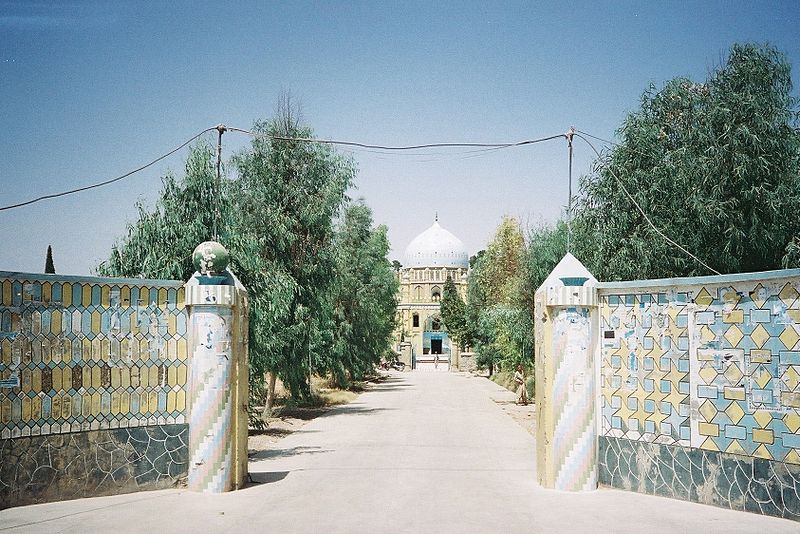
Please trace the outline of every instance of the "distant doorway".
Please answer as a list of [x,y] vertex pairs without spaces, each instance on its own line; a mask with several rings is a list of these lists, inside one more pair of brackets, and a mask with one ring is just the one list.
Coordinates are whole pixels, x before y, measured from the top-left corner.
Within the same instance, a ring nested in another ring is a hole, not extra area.
[[442,354],[442,350],[443,340],[441,339],[431,339],[431,353],[434,354]]

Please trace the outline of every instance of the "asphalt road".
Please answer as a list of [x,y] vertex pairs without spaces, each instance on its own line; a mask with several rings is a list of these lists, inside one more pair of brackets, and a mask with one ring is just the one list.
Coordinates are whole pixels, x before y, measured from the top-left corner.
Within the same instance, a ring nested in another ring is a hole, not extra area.
[[800,523],[669,499],[607,489],[580,494],[544,490],[535,483],[535,443],[533,437],[507,415],[499,405],[513,400],[513,395],[485,379],[449,373],[393,373],[388,381],[361,395],[357,400],[312,421],[251,461],[250,470],[256,483],[240,491],[217,495],[196,494],[183,490],[158,491],[15,508],[0,512],[0,532],[326,532],[455,532],[646,532],[650,533],[719,532],[800,532]]

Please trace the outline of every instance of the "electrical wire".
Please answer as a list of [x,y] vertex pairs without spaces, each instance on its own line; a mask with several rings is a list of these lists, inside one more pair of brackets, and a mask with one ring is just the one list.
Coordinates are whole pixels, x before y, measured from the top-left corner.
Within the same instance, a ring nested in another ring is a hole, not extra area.
[[393,146],[375,145],[349,141],[296,137],[289,137],[258,133],[239,128],[229,127],[228,130],[242,133],[256,137],[268,137],[274,140],[305,142],[337,145],[357,147],[367,149],[371,149],[393,151],[400,151],[419,150],[431,148],[458,147],[508,148],[538,143],[564,137],[564,133],[541,138],[507,143],[433,143],[416,145],[398,146]]
[[617,146],[621,146],[620,143],[613,141],[608,140],[588,133],[584,131],[576,129],[575,132],[605,143]]
[[[654,231],[666,241],[670,244],[677,248],[696,261],[701,265],[716,275],[721,275],[721,273],[710,266],[684,247],[667,236],[653,223],[645,212],[634,198],[629,192],[620,178],[610,167],[606,167],[620,186],[625,194],[641,214]],[[575,135],[580,138],[590,146],[599,159],[602,155],[584,135],[589,136],[589,134],[585,134],[577,129]]]
[[117,177],[101,182],[67,191],[45,195],[26,201],[15,204],[0,207],[0,211],[8,210],[32,204],[43,200],[55,198],[104,186],[119,181],[145,169],[175,153],[203,135],[216,129],[216,127],[211,127],[202,131],[175,148],[144,165]]

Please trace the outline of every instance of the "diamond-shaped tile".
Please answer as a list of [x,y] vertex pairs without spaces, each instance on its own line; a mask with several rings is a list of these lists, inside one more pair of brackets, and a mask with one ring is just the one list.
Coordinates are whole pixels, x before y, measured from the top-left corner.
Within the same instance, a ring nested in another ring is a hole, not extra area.
[[709,437],[705,439],[705,440],[701,445],[701,449],[717,451],[719,451],[719,447],[717,445],[714,441],[712,437]]
[[782,376],[782,380],[784,384],[788,387],[789,391],[794,391],[800,383],[800,373],[798,373],[795,366],[789,366]]
[[712,384],[716,378],[718,373],[717,370],[710,366],[701,369],[698,374],[701,377],[705,384]]
[[741,331],[736,325],[733,325],[725,332],[724,337],[728,342],[732,348],[735,348],[744,336]]
[[706,400],[701,406],[699,410],[700,414],[704,417],[706,422],[711,422],[717,414],[717,409],[710,400]]
[[787,307],[791,307],[794,302],[800,295],[791,282],[788,282],[782,289],[778,295]]
[[769,298],[769,292],[764,286],[759,283],[750,294],[751,299],[755,303],[758,308],[763,308],[764,305]]
[[739,368],[738,364],[734,362],[729,362],[723,374],[732,386],[738,385],[742,378],[743,374]]
[[770,336],[766,329],[759,323],[750,335],[750,337],[753,341],[758,349],[764,346],[766,342],[770,337]]
[[744,410],[740,407],[738,402],[734,401],[725,409],[725,412],[734,424],[738,424],[744,415]]
[[732,308],[735,308],[739,303],[742,297],[734,288],[731,287],[720,290],[722,296],[722,300]]
[[695,298],[695,303],[699,306],[708,306],[712,303],[714,299],[710,293],[705,289],[707,288],[702,288]]
[[763,390],[772,378],[772,374],[762,365],[759,365],[754,373],[751,375],[753,379],[759,387]]
[[797,331],[795,325],[787,325],[784,330],[779,337],[779,338],[783,344],[788,350],[792,350],[800,339],[800,335]]
[[706,343],[716,340],[716,335],[708,326],[704,325],[700,330],[700,334],[701,342]]
[[[761,428],[767,428],[767,425],[769,425],[773,418],[771,412],[764,410],[755,410],[753,416],[756,421]],[[798,423],[800,426],[800,419]]]
[[787,455],[785,457],[783,461],[787,463],[798,464],[800,464],[800,454],[798,454],[797,450],[793,449],[791,449]]
[[784,415],[783,421],[787,428],[791,433],[797,433],[800,428],[800,415],[796,411],[792,411]]

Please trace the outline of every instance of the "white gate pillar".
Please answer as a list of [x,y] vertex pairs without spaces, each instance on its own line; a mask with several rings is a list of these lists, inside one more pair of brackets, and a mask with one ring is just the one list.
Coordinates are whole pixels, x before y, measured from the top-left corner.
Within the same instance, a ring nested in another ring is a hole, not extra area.
[[537,479],[543,487],[569,491],[584,491],[596,489],[598,476],[597,457],[597,423],[595,365],[597,302],[596,280],[575,257],[568,252],[535,294],[535,360],[537,428]]
[[248,386],[247,351],[247,292],[227,268],[229,259],[227,251],[219,243],[205,242],[198,246],[193,257],[197,271],[185,286],[186,304],[189,311],[189,338],[190,376],[189,399],[189,457],[188,486],[189,490],[213,493],[228,491],[242,486],[247,472],[247,408]]

